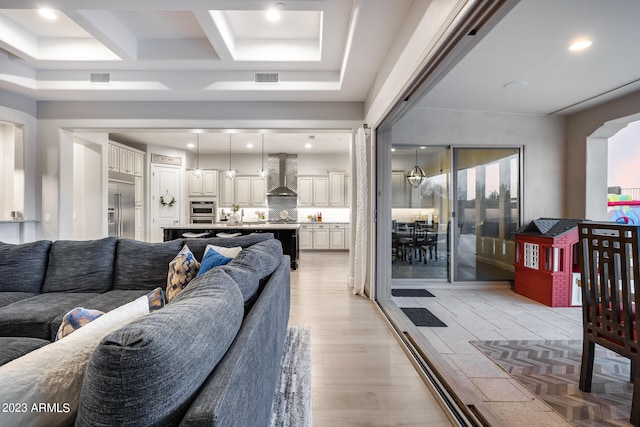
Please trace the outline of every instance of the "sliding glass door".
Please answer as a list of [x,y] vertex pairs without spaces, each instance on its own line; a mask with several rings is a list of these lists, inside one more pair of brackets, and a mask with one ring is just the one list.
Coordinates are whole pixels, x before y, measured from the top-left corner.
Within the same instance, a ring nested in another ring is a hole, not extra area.
[[[391,266],[392,280],[421,279],[435,279],[441,281],[450,281],[449,253],[451,249],[447,239],[448,223],[450,216],[450,150],[446,148],[418,146],[394,146],[391,152]],[[406,177],[413,170],[417,177],[410,180]]]
[[452,236],[454,251],[453,281],[463,281],[500,281],[513,279],[514,242],[512,233],[519,227],[520,209],[519,181],[520,171],[520,150],[516,148],[455,148],[453,152],[453,164],[455,180],[455,197],[456,205],[453,215],[454,228]]

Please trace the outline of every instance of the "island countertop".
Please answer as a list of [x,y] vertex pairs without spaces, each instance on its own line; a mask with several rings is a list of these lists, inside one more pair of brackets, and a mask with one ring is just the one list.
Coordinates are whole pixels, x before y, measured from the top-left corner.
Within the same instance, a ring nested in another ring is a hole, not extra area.
[[281,223],[259,222],[247,222],[239,224],[230,225],[226,222],[218,222],[211,224],[178,224],[160,227],[164,229],[173,230],[179,229],[182,230],[186,229],[193,230],[209,230],[214,229],[218,230],[229,229],[248,229],[271,230],[285,230],[300,229],[300,223]]

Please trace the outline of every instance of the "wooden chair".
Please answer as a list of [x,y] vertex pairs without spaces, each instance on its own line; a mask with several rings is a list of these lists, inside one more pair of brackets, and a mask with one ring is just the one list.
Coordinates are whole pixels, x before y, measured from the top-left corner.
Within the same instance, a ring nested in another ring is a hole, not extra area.
[[631,380],[633,384],[633,392],[630,421],[634,426],[640,426],[640,352],[637,330],[638,318],[636,308],[640,302],[640,254],[639,250],[640,226],[631,226],[614,223],[580,222],[579,227],[579,241],[582,294],[583,300],[583,349],[579,389],[590,393],[592,380],[595,343],[631,360]]

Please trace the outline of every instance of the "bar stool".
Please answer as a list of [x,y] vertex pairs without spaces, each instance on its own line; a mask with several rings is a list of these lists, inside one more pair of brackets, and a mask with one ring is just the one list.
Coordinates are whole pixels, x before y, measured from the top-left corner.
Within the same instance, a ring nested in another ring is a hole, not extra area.
[[193,232],[186,232],[182,234],[182,237],[187,238],[204,238],[209,236],[211,234],[208,232],[195,233]]
[[228,238],[235,237],[242,235],[242,233],[240,232],[230,233],[224,232],[220,232],[216,234],[216,237]]

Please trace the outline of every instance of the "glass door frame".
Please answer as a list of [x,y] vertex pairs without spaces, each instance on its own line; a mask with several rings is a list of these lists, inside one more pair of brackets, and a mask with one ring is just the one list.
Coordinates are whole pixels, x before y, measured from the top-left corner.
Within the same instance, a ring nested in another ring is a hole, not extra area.
[[[383,299],[390,299],[393,280],[391,269],[392,260],[389,249],[393,246],[391,240],[392,206],[391,193],[392,161],[391,147],[393,147],[391,135],[391,130],[380,133],[380,129],[376,129],[376,152],[375,156],[376,168],[376,229],[375,233],[376,241],[376,276],[374,297],[376,300]],[[518,201],[519,205],[518,220],[521,225],[524,209],[524,197],[523,193],[524,181],[524,147],[515,145],[503,146],[455,145],[425,145],[429,148],[440,148],[450,150],[449,163],[450,184],[448,190],[449,204],[450,208],[448,221],[455,225],[457,212],[458,180],[454,154],[457,149],[518,149]],[[469,284],[480,285],[484,283],[490,283],[494,284],[499,281],[470,281],[456,280],[454,276],[458,253],[455,244],[455,227],[451,226],[447,237],[451,243],[451,249],[447,255],[450,256],[448,276],[449,280],[437,279],[415,279],[431,282],[448,283],[452,285],[461,284]],[[415,146],[412,144],[402,144],[403,148],[409,148]],[[425,144],[416,144],[416,148]]]

